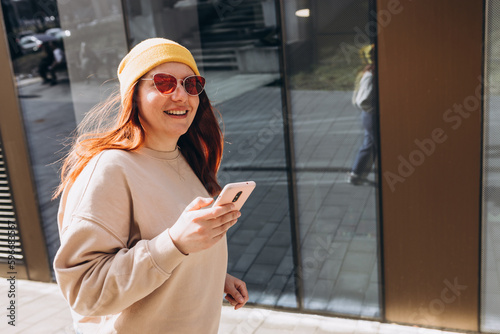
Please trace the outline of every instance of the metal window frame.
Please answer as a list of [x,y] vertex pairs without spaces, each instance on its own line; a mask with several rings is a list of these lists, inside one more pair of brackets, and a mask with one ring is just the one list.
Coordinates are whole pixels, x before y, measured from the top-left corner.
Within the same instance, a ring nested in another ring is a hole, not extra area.
[[284,0],[276,0],[274,5],[278,7],[276,11],[276,18],[279,29],[280,39],[281,43],[279,52],[280,74],[282,85],[281,90],[282,94],[282,112],[284,140],[286,164],[286,171],[288,183],[288,195],[290,220],[294,269],[295,287],[297,307],[299,311],[304,311],[304,306],[303,301],[304,297],[303,288],[302,260],[300,245],[301,245],[300,238],[298,204],[295,159],[295,151],[293,133],[292,116],[290,90],[288,84],[288,70],[286,56],[286,32],[284,19],[285,15],[285,5]]

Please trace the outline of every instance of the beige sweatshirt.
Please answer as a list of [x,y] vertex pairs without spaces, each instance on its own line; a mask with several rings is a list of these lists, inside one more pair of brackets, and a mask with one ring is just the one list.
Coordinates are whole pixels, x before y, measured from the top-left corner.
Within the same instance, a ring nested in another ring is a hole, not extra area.
[[76,329],[82,333],[217,333],[219,323],[227,261],[227,243],[225,237],[211,248],[205,251],[184,255],[176,248],[169,236],[168,230],[176,221],[187,205],[198,196],[209,197],[202,184],[179,152],[167,153],[143,148],[136,152],[109,150],[100,154],[89,162],[70,189],[66,189],[62,196],[58,216],[61,244],[54,261],[56,277],[63,294],[71,306]]

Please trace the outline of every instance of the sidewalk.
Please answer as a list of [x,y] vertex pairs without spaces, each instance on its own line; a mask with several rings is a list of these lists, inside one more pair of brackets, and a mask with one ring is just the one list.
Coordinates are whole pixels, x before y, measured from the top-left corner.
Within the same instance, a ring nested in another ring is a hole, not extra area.
[[[454,334],[450,332],[387,324],[369,321],[344,319],[294,313],[273,311],[265,309],[246,307],[237,311],[228,306],[223,306],[219,334],[358,334]],[[9,319],[6,315],[6,309],[10,300],[8,296],[9,284],[5,278],[0,278],[0,307],[1,311],[0,333],[7,334],[25,333],[30,334],[67,334],[74,333],[69,309],[56,284],[50,283],[44,283],[22,280],[17,280],[16,293],[16,314],[15,327],[8,325]]]

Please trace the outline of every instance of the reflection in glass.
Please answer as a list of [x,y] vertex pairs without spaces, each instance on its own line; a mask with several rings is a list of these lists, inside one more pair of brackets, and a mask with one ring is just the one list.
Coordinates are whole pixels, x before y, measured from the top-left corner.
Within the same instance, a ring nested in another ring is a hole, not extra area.
[[86,113],[96,104],[108,96],[117,89],[116,70],[120,60],[128,51],[121,5],[121,1],[113,0],[104,2],[96,0],[72,1],[59,0],[58,4],[61,26],[64,30],[70,32],[70,36],[64,39],[68,68],[68,75],[71,82],[71,92],[76,122],[80,123]]
[[54,164],[62,155],[62,148],[61,141],[74,127],[74,118],[69,91],[65,52],[63,40],[67,33],[59,28],[57,7],[49,6],[38,12],[36,7],[26,6],[26,3],[2,1],[2,7],[11,58],[13,66],[22,117],[26,134],[34,178],[36,185],[38,203],[49,257],[52,261],[59,244],[56,219],[57,203],[51,201],[52,193],[58,182],[58,165]]
[[229,256],[228,271],[245,280],[250,292],[250,302],[274,306],[296,307],[295,284],[293,274],[293,262],[288,201],[288,189],[284,145],[281,97],[281,87],[275,84],[279,78],[278,45],[274,1],[251,1],[200,3],[198,8],[201,48],[198,54],[206,75],[208,92],[223,116],[226,140],[223,164],[219,176],[222,183],[246,180],[255,180],[257,187],[242,211],[244,217],[230,231],[228,236]]
[[[370,1],[341,1],[327,2],[313,1],[284,2],[284,7],[287,38],[288,61],[293,131],[297,172],[297,189],[300,230],[304,304],[305,309],[368,317],[380,317],[377,245],[377,211],[376,198],[378,187],[375,176],[377,132],[378,120],[374,96],[374,60],[369,53],[374,51],[373,36],[365,27],[369,26]],[[303,15],[304,9],[308,9],[308,15]]]
[[114,77],[120,52],[126,53],[125,35],[120,1],[109,1],[105,3],[94,0],[73,2],[61,1],[42,4],[34,2],[34,6],[27,6],[25,1],[2,1],[2,6],[11,56],[15,75],[37,192],[38,201],[49,258],[51,263],[59,245],[59,240],[56,221],[58,202],[50,200],[59,181],[59,159],[65,155],[65,141],[88,110],[102,98],[101,94],[109,87],[114,87],[115,83],[100,86],[104,81]]
[[483,164],[484,168],[483,181],[483,232],[482,255],[481,324],[481,331],[495,333],[500,332],[500,285],[500,182],[499,171],[500,161],[499,157],[500,147],[500,138],[498,134],[500,119],[498,111],[500,107],[500,88],[498,84],[500,76],[500,68],[497,55],[500,45],[500,3],[496,1],[487,1],[487,14],[488,12],[486,31],[486,64],[484,96],[484,159]]

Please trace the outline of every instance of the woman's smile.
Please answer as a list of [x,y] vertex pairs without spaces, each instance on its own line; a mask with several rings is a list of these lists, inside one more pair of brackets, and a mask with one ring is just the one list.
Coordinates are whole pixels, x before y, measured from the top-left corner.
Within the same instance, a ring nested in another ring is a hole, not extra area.
[[167,110],[163,112],[167,113],[168,115],[175,116],[183,116],[187,115],[188,111],[189,110]]

